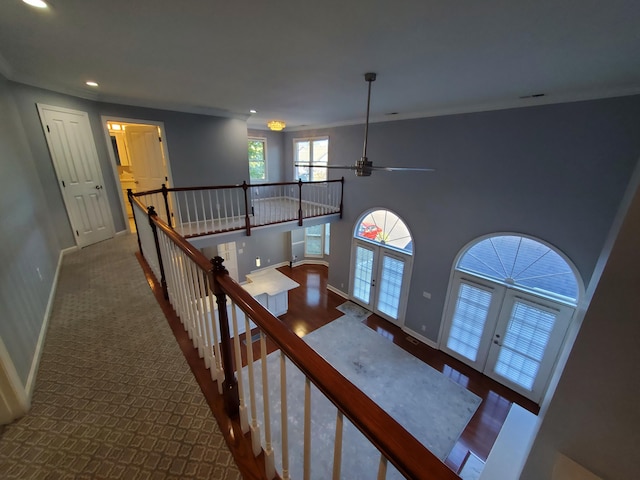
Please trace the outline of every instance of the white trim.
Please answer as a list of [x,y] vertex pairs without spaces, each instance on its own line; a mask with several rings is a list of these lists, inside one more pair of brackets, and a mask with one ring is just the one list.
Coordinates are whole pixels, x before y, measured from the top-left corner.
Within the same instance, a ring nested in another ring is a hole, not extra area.
[[[265,172],[265,179],[252,179],[250,169],[249,172],[249,183],[259,185],[265,183],[269,183],[268,160],[268,156],[267,151],[268,147],[267,142],[267,138],[265,135],[264,137],[253,135],[247,135],[247,142],[252,141],[259,141],[263,143],[264,164]],[[248,158],[246,162],[249,162]]]
[[438,349],[438,344],[432,340],[418,333],[412,329],[404,325],[400,327],[402,331],[430,347],[436,350]]
[[327,290],[331,291],[331,292],[335,293],[340,296],[346,300],[349,300],[349,295],[341,290],[329,284],[327,284]]
[[115,236],[123,236],[134,232],[130,232],[129,228],[126,228],[126,229],[119,231],[115,233]]
[[[450,272],[450,276],[445,299],[446,299],[441,319],[437,342],[439,349],[442,344],[442,336],[444,332],[444,326],[447,319],[447,309],[450,301],[457,301],[457,299],[450,299],[454,276],[457,271],[457,265],[464,254],[474,245],[488,238],[503,236],[518,236],[530,239],[538,242],[546,246],[559,255],[569,265],[575,276],[578,286],[578,297],[575,305],[571,305],[577,310],[585,307],[585,285],[578,269],[569,257],[554,245],[539,238],[534,236],[518,232],[508,231],[499,231],[482,235],[474,238],[461,247],[455,257]],[[464,271],[464,273],[478,278],[485,278],[477,274]],[[564,303],[553,297],[548,297],[538,294],[540,297],[547,298],[560,303]],[[500,285],[500,282],[494,279],[486,278],[487,280]],[[533,292],[528,292],[535,295]]]
[[110,135],[107,122],[153,126],[160,128],[160,137],[162,141],[161,149],[165,160],[165,167],[168,180],[166,183],[168,187],[174,186],[172,176],[167,139],[164,123],[165,122],[139,119],[134,119],[123,117],[116,117],[105,115],[100,116],[105,139],[106,145],[114,177],[118,190],[117,195],[121,205],[121,211],[125,225],[125,229],[131,233],[129,218],[127,214],[125,200],[123,196],[122,188],[116,160],[111,141],[111,135]]
[[63,257],[72,252],[79,250],[79,246],[73,246],[60,251],[58,260],[47,305],[44,316],[31,367],[25,386],[25,391],[29,399],[31,398],[35,384],[36,377],[41,358],[47,330],[52,311],[54,301],[58,283],[59,275],[61,269]]
[[28,395],[20,379],[13,362],[1,338],[0,339],[0,404],[0,424],[6,424],[23,415],[30,409],[30,395]]

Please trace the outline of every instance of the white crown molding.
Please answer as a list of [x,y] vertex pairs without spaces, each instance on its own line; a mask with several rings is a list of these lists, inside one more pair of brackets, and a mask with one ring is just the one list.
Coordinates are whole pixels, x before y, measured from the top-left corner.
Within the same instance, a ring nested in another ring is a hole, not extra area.
[[[501,110],[585,101],[628,96],[640,94],[640,85],[632,85],[626,87],[567,93],[550,94],[540,97],[520,99],[521,98],[505,101],[484,103],[472,105],[461,105],[394,115],[380,115],[370,117],[369,123],[379,123],[433,117]],[[315,130],[365,124],[364,119],[359,119],[325,124],[287,127],[285,132],[293,132]],[[261,129],[260,128],[247,123],[253,129]]]

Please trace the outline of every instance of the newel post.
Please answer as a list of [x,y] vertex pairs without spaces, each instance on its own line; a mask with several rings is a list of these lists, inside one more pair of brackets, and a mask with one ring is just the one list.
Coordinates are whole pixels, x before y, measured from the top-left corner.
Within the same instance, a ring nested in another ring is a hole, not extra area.
[[173,222],[171,216],[168,199],[168,190],[166,186],[167,185],[163,183],[161,186],[162,190],[162,194],[164,198],[164,200],[166,215],[168,225],[173,228]]
[[300,178],[298,182],[299,190],[299,200],[298,221],[298,225],[301,226],[303,225],[303,219],[302,198],[302,187],[303,183],[301,179]]
[[248,191],[249,185],[245,182],[247,181],[243,181],[242,187],[244,191],[245,214],[245,225],[247,237],[251,235],[251,229],[249,213],[248,202]]
[[226,296],[217,279],[228,273],[223,264],[223,260],[220,256],[216,256],[211,262],[213,266],[212,271],[212,287],[218,308],[219,323],[221,338],[222,364],[224,373],[223,390],[224,403],[226,411],[230,418],[234,418],[238,415],[239,409],[239,397],[237,381],[234,373],[233,362],[233,356],[226,302]]
[[127,188],[127,197],[129,201],[132,211],[134,223],[136,230],[137,239],[139,247],[140,254],[143,258],[145,256],[144,255],[141,244],[140,235],[137,223],[136,218],[133,201],[133,193],[131,188]]
[[155,210],[154,206],[149,206],[148,211],[149,223],[153,233],[155,246],[160,270],[161,280],[160,278],[164,298],[168,300],[168,292],[165,274],[161,252],[159,244],[159,240],[157,231],[157,227],[153,221],[153,217],[157,217],[157,214]]

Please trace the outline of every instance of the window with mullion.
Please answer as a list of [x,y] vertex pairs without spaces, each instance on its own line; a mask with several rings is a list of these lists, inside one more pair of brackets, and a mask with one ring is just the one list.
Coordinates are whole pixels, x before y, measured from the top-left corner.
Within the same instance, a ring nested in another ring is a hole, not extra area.
[[309,181],[324,181],[328,178],[326,166],[328,165],[328,155],[329,141],[328,137],[315,138],[294,139],[294,175],[296,180]]
[[267,138],[249,137],[248,142],[248,156],[250,180],[252,182],[267,182],[266,139]]

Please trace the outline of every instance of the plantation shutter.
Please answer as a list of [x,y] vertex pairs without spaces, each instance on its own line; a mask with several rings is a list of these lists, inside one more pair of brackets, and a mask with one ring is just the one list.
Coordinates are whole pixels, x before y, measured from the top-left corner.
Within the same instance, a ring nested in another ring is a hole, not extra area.
[[456,302],[446,346],[449,349],[474,362],[478,360],[478,355],[492,299],[492,291],[461,281]]

